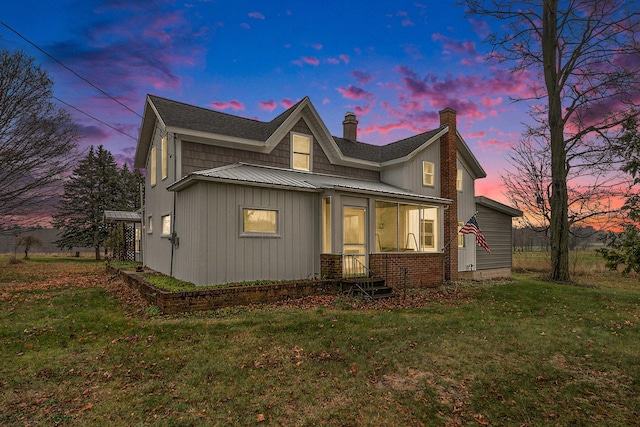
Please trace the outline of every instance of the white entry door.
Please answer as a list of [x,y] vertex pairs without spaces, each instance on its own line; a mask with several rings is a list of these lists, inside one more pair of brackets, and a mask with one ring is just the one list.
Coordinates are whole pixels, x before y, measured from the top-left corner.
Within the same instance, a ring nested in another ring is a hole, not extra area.
[[366,208],[362,207],[357,207],[343,206],[343,277],[353,277],[366,276],[368,268],[367,255]]

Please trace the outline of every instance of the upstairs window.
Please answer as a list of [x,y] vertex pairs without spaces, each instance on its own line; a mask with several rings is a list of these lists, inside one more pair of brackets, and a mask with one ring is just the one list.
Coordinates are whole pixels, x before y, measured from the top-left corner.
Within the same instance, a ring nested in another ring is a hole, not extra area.
[[168,175],[168,144],[167,142],[168,138],[166,134],[162,139],[161,146],[161,172],[162,180],[166,179]]
[[462,191],[463,187],[463,170],[461,169],[457,169],[456,186],[457,191]]
[[150,185],[155,187],[156,183],[156,178],[157,170],[156,172],[157,164],[157,151],[155,146],[154,145],[151,149],[150,170]]
[[434,186],[434,163],[425,161],[423,161],[423,186]]
[[310,136],[292,133],[292,158],[291,160],[293,169],[307,171],[311,171],[311,153],[312,141]]

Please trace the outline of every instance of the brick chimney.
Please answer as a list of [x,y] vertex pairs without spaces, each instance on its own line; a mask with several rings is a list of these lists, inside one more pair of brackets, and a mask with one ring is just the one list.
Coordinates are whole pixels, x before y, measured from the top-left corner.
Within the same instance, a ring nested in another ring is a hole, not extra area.
[[345,114],[345,118],[343,122],[343,138],[352,141],[357,141],[357,128],[358,122],[356,116],[353,112],[348,112]]
[[457,206],[457,191],[456,187],[457,171],[457,142],[456,119],[456,111],[450,108],[445,108],[439,112],[441,126],[448,125],[448,132],[440,138],[440,177],[441,197],[449,199],[453,201],[451,205],[444,212],[444,228],[443,245],[449,245],[445,248],[444,255],[444,281],[456,280],[458,276],[458,250],[457,239],[458,229]]

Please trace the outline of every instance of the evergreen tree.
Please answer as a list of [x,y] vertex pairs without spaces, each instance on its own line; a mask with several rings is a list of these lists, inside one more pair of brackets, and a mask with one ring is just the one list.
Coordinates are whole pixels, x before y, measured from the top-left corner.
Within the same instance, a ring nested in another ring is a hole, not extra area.
[[62,230],[61,238],[55,243],[60,247],[70,249],[74,247],[94,247],[96,259],[100,260],[100,249],[108,235],[108,227],[103,221],[104,210],[119,210],[124,207],[122,179],[112,154],[101,146],[95,150],[91,146],[86,157],[80,161],[69,179],[64,185],[64,194],[61,199],[58,212],[54,217],[54,226]]

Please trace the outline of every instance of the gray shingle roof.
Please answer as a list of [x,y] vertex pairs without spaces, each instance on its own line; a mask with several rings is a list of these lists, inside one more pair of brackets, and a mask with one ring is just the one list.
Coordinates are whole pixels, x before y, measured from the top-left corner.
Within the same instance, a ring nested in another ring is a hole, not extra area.
[[181,128],[260,141],[265,141],[286,119],[295,109],[298,104],[293,106],[268,123],[232,115],[163,98],[149,94],[150,101],[152,101],[164,123],[168,126]]
[[312,173],[241,163],[237,163],[222,167],[196,172],[182,179],[168,188],[171,190],[178,191],[189,185],[195,180],[207,180],[237,183],[258,184],[258,185],[300,189],[312,191],[320,191],[324,189],[338,189],[374,193],[392,196],[416,199],[441,203],[451,203],[448,199],[417,194],[382,182],[353,179],[337,176]]
[[[152,95],[148,95],[163,121],[167,126],[187,129],[260,141],[266,141],[269,137],[293,112],[301,101],[284,112],[269,122],[262,122],[187,104]],[[351,141],[338,137],[333,138],[344,156],[357,159],[376,162],[383,162],[400,158],[408,155],[440,131],[443,127],[382,146]]]

